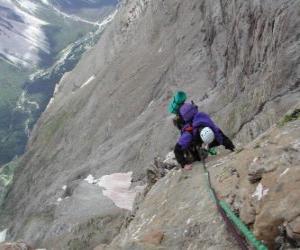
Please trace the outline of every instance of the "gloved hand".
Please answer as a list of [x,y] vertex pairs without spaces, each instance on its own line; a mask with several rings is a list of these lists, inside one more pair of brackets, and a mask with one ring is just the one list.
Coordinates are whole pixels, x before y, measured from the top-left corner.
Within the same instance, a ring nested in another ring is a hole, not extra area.
[[217,155],[217,152],[215,148],[213,147],[211,148],[209,148],[208,151],[209,154],[214,156]]
[[235,149],[235,147],[233,143],[232,142],[230,143],[226,145],[225,144],[225,148],[232,151],[232,153]]

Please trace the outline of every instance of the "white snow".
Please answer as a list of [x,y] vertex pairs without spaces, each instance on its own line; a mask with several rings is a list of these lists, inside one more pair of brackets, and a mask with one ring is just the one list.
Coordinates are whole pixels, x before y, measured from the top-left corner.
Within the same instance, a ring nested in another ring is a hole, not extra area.
[[90,184],[94,184],[97,180],[96,181],[92,175],[88,175],[84,180],[86,181]]
[[17,4],[23,9],[29,12],[33,13],[38,9],[38,5],[30,1],[26,0],[16,0]]
[[[14,1],[10,0],[0,1],[2,6],[10,9],[21,20],[14,20],[3,16],[4,22],[8,22],[11,26],[11,28],[4,28],[1,32],[0,41],[1,39],[0,48],[0,53],[4,55],[2,59],[15,66],[31,68],[35,67],[40,60],[40,52],[42,51],[47,54],[51,53],[48,39],[42,27],[49,24],[36,15],[39,8],[44,6],[38,5],[35,1],[25,0],[16,0]],[[43,4],[51,8],[59,14],[66,18],[81,22],[88,23],[92,25],[98,26],[96,33],[100,33],[108,23],[112,21],[117,12],[117,10],[102,21],[94,22],[84,19],[80,17],[64,13],[55,7],[47,0],[41,0]],[[63,55],[58,63],[66,58]],[[67,56],[69,51],[63,51]]]
[[45,5],[49,5],[51,4],[47,1],[49,0],[39,0]]
[[81,22],[93,25],[97,25],[100,29],[101,28],[111,21],[113,19],[117,12],[117,10],[114,12],[101,22],[95,22],[84,19],[78,16],[68,14],[64,12],[63,12],[57,8],[55,6],[51,5],[52,9],[60,15],[64,17],[65,18],[72,19],[74,21]]
[[46,108],[46,110],[53,104],[54,100],[54,98],[52,97],[49,102]]
[[118,11],[118,9],[117,9],[105,19],[101,22],[99,23],[97,23],[99,27],[99,28],[103,28],[104,27],[110,22],[113,20]]
[[65,184],[62,188],[62,190],[66,191],[65,190],[67,189],[67,186]]
[[90,83],[95,79],[95,75],[94,75],[90,77],[86,82],[82,84],[80,88],[82,88],[86,86]]
[[61,202],[62,200],[62,198],[60,196],[57,200],[57,202]]
[[46,36],[42,28],[47,23],[34,15],[34,12],[38,9],[38,5],[32,1],[26,0],[19,0],[15,1],[6,1],[0,4],[11,10],[15,15],[19,17],[19,20],[15,20],[8,18],[4,16],[3,18],[5,22],[7,22],[12,26],[9,28],[3,28],[1,36],[0,51],[12,64],[17,66],[32,67],[39,61],[39,53],[42,49],[45,53],[49,53],[49,44]]
[[125,209],[132,211],[135,197],[137,193],[141,192],[146,186],[137,186],[131,189],[132,171],[127,173],[115,173],[110,175],[106,175],[96,180],[92,175],[87,176],[85,180],[90,184],[94,184],[99,186],[103,188],[102,194],[112,200],[117,207]]
[[6,229],[1,232],[0,233],[0,243],[4,242],[6,238],[7,230],[9,229]]
[[262,184],[260,182],[257,186],[256,190],[255,191],[252,195],[252,197],[257,197],[258,200],[260,200],[264,197],[263,196],[267,195],[267,194],[269,190],[268,188],[264,188]]

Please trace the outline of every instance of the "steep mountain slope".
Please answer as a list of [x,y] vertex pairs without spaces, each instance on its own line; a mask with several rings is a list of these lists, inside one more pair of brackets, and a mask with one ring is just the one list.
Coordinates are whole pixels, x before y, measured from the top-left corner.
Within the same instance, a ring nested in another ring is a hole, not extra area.
[[98,243],[109,243],[118,232],[125,210],[114,205],[111,200],[102,194],[99,187],[87,185],[85,178],[90,174],[99,177],[113,173],[133,171],[133,183],[137,184],[144,176],[145,170],[157,154],[165,155],[176,141],[177,131],[171,129],[171,119],[166,113],[166,107],[173,90],[184,89],[203,111],[210,113],[226,133],[235,137],[236,142],[243,143],[250,141],[275,123],[287,110],[298,102],[300,96],[299,87],[299,1],[244,1],[166,0],[162,1],[138,0],[126,0],[114,20],[108,27],[95,47],[88,51],[73,71],[65,75],[59,84],[53,100],[35,126],[25,154],[18,167],[12,188],[8,194],[1,217],[4,225],[9,227],[8,238],[23,238],[34,245],[49,247],[56,243],[63,249],[73,249],[79,244],[89,250]]
[[[65,8],[59,8],[65,1],[58,1],[6,0],[0,0],[0,7],[0,93],[0,165],[7,163],[17,155],[22,154],[30,131],[35,122],[48,103],[53,94],[54,86],[64,73],[73,69],[83,52],[98,40],[107,16],[113,12],[116,7],[117,2],[113,0],[109,1],[95,1],[91,2],[81,1],[72,2],[73,13],[65,12]],[[95,18],[86,18],[85,16],[93,17]],[[71,6],[67,5],[71,9]]]
[[[216,160],[211,157],[207,159],[207,168],[219,199],[229,202],[245,222],[253,229],[259,239],[263,239],[272,249],[289,249],[300,245],[299,224],[300,205],[298,201],[300,195],[298,187],[300,166],[299,161],[300,140],[294,136],[300,134],[300,113],[297,120],[278,126],[274,126],[261,136],[238,152]],[[208,182],[202,163],[195,163],[192,171],[172,170],[168,173],[154,185],[144,199],[137,202],[138,210],[133,214],[131,222],[123,227],[120,234],[108,245],[102,244],[96,250],[123,249],[215,249],[238,249],[237,242],[224,231],[225,224],[214,203],[208,186]],[[253,164],[265,169],[258,180],[249,182],[248,178],[253,171]]]
[[176,250],[185,249],[240,249],[238,246],[226,231],[225,225],[220,215],[208,190],[206,177],[201,164],[196,164],[193,171],[189,172],[185,172],[181,170],[172,170],[151,189],[143,202],[139,204],[139,208],[133,219],[121,234],[117,236],[111,244],[106,248],[102,245],[103,249],[172,249]]

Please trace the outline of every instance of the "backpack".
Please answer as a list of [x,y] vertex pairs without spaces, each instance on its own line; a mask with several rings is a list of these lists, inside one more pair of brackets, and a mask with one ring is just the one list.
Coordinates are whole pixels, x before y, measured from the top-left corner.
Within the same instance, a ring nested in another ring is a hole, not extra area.
[[192,122],[192,121],[194,117],[198,112],[198,107],[192,103],[186,103],[182,105],[179,110],[179,115],[184,122],[187,123]]

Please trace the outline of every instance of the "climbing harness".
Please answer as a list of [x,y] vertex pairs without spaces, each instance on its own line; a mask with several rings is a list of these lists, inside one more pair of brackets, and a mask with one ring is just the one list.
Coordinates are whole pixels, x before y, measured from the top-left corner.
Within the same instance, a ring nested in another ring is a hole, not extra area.
[[260,241],[256,239],[254,235],[247,227],[238,217],[231,209],[229,205],[223,200],[219,200],[214,189],[211,184],[210,174],[206,167],[205,160],[207,152],[203,152],[200,156],[207,179],[210,194],[212,199],[216,204],[217,208],[223,219],[226,225],[228,230],[233,236],[236,240],[241,248],[241,249],[245,250],[249,250],[249,244],[257,250],[268,250],[267,246],[266,246]]

